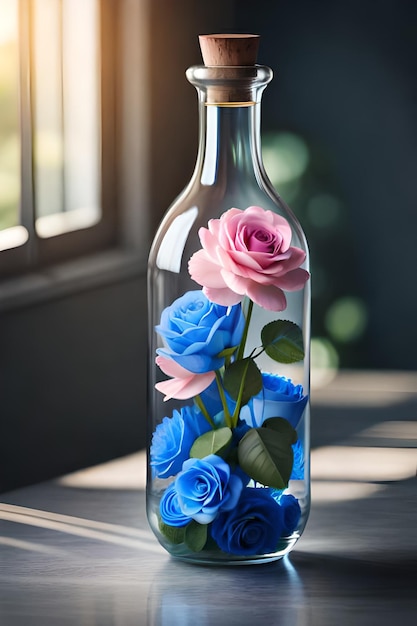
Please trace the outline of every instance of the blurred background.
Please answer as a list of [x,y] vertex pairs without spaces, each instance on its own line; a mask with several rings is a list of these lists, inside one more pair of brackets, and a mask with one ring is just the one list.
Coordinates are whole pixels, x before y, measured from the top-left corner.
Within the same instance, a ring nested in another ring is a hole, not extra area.
[[273,67],[274,79],[263,96],[262,132],[265,166],[274,185],[300,219],[310,244],[312,268],[313,384],[329,383],[338,370],[416,370],[417,298],[415,287],[417,208],[416,176],[417,164],[417,4],[411,0],[291,1],[201,0],[0,0],[0,393],[1,421],[0,452],[0,492],[139,450],[145,444],[146,404],[146,258],[159,219],[192,175],[197,149],[197,98],[184,76],[188,66],[201,63],[197,34],[212,32],[254,32],[262,35],[258,62]]

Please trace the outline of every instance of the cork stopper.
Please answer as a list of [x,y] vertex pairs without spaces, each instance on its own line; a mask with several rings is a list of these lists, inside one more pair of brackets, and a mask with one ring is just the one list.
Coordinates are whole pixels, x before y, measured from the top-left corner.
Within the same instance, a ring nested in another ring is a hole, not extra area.
[[207,104],[213,104],[227,106],[249,106],[254,104],[250,79],[255,71],[255,67],[259,45],[259,35],[251,34],[213,34],[198,36],[203,59],[205,65],[210,71],[214,84],[207,89]]
[[207,66],[248,66],[255,65],[259,46],[259,35],[251,34],[214,34],[210,35],[199,35],[199,41],[204,63]]

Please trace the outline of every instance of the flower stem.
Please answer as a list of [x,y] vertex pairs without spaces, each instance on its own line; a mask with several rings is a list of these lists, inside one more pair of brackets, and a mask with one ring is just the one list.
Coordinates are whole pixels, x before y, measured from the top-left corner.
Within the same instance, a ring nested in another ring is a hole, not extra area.
[[243,358],[249,327],[250,322],[253,308],[253,301],[249,299],[247,315],[246,316],[245,326],[237,355],[237,360],[241,360]]
[[231,419],[231,428],[235,428],[237,425],[239,417],[241,407],[244,388],[245,385],[248,366],[247,366],[242,377],[238,397],[236,403],[235,409]]
[[[260,348],[254,348],[254,349],[250,355],[250,358],[256,359],[257,358],[266,350],[262,347],[258,347]],[[256,350],[259,350],[258,354],[257,352],[256,354]]]
[[224,412],[226,426],[230,428],[232,427],[232,422],[223,387],[220,373],[217,369],[215,373],[216,375],[216,381]]
[[215,425],[208,412],[199,394],[197,394],[194,399],[196,404],[212,428],[215,429]]

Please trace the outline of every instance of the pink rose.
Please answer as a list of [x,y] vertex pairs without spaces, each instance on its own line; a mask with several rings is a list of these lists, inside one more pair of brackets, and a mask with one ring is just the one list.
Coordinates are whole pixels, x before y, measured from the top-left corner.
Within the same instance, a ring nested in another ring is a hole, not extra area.
[[159,382],[154,387],[159,391],[165,394],[164,402],[172,398],[179,399],[188,399],[199,394],[203,391],[212,383],[215,378],[215,371],[196,374],[187,370],[172,360],[159,355],[156,359],[156,363],[165,374],[171,377],[171,379]]
[[196,252],[189,261],[189,271],[192,278],[203,287],[203,291],[209,300],[215,303],[227,306],[236,304],[246,295],[254,302],[265,309],[273,311],[283,311],[287,305],[284,290],[293,291],[301,289],[309,278],[309,273],[299,266],[304,262],[306,255],[302,249],[291,246],[291,228],[286,219],[268,210],[253,205],[245,210],[232,208],[222,215],[220,219],[209,220],[208,229],[202,227],[199,232],[202,249]]

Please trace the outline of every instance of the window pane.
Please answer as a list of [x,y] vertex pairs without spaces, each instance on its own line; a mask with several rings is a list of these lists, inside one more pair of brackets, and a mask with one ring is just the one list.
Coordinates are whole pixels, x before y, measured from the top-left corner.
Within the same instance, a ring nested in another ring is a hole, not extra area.
[[98,9],[96,0],[33,0],[33,65],[35,185],[36,231],[42,238],[90,226],[98,222],[101,216],[100,199],[100,146],[99,41]]
[[20,219],[19,213],[20,193],[20,163],[19,92],[18,12],[18,0],[1,0],[0,5],[0,249],[14,246],[12,242],[7,243],[9,236],[13,239],[17,232],[15,228],[9,232],[5,230],[19,225]]
[[32,67],[33,71],[32,86],[33,100],[34,148],[35,204],[38,218],[62,210],[64,204],[63,181],[63,123],[62,78],[61,27],[60,1],[56,0],[34,0],[33,5],[33,42],[32,46],[33,54]]

